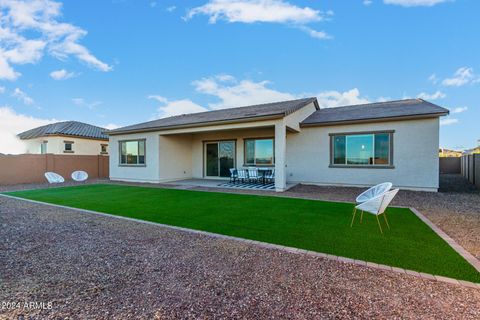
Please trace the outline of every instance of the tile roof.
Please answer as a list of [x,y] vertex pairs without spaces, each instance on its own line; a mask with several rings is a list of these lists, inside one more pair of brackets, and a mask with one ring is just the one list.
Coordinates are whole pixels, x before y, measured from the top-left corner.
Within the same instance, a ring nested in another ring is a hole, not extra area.
[[40,137],[55,135],[60,135],[78,137],[106,140],[110,139],[107,134],[106,136],[103,132],[107,130],[107,129],[95,126],[88,124],[75,121],[66,121],[64,122],[59,122],[50,124],[32,129],[21,133],[17,135],[20,139],[30,139]]
[[180,115],[156,120],[115,129],[107,132],[109,134],[117,134],[126,132],[147,131],[182,126],[199,126],[214,122],[244,120],[272,116],[285,116],[313,102],[318,107],[316,98],[305,98],[296,100],[277,102],[242,107],[232,108]]
[[316,111],[304,120],[301,124],[302,126],[315,125],[331,125],[336,123],[353,122],[366,122],[379,119],[378,120],[394,118],[422,117],[447,115],[449,110],[421,99],[408,99],[404,100],[392,101],[374,103],[322,109]]

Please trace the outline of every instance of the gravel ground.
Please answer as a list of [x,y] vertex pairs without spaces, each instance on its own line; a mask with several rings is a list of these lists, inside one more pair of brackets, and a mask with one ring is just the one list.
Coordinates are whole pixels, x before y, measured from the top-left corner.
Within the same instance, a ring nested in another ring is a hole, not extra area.
[[165,319],[188,318],[278,318],[287,319],[340,318],[385,318],[480,319],[480,290],[424,280],[409,276],[318,258],[288,253],[247,244],[140,223],[82,213],[76,211],[0,197],[0,262],[1,278],[0,301],[22,302],[26,301],[53,302],[51,310],[0,310],[0,317],[11,319],[23,315],[45,318]]

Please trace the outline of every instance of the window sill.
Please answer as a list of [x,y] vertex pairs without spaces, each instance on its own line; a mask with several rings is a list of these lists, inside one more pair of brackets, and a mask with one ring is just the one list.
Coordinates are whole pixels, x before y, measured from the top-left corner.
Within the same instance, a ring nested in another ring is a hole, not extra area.
[[144,164],[120,164],[117,166],[122,167],[146,167],[146,165]]
[[330,163],[329,168],[333,168],[358,169],[395,169],[395,166],[391,165],[334,165],[331,164]]
[[108,155],[108,152],[100,152],[101,155]]
[[68,150],[64,150],[63,153],[74,153],[74,151]]

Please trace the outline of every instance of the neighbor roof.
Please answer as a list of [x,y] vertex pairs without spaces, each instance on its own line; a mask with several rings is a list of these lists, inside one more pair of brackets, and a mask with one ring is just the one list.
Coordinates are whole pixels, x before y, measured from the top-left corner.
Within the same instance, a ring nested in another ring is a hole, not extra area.
[[88,124],[75,121],[67,121],[63,122],[59,122],[50,124],[32,129],[18,134],[19,139],[31,139],[39,137],[49,136],[54,135],[59,135],[76,137],[89,138],[103,140],[107,140],[110,138],[102,132],[107,131],[107,129],[95,126]]
[[392,101],[346,106],[342,107],[328,108],[321,109],[316,111],[304,120],[300,125],[304,126],[333,125],[338,123],[359,122],[369,122],[377,120],[381,121],[410,118],[422,118],[442,116],[448,114],[449,110],[421,99],[408,99],[404,100]]
[[217,122],[230,122],[240,120],[253,120],[257,118],[274,117],[272,116],[284,117],[313,102],[318,110],[318,104],[316,98],[307,98],[303,99],[247,106],[243,107],[232,108],[174,116],[120,128],[108,131],[107,134],[117,134],[131,132],[135,132],[159,130],[168,128],[189,126],[187,127],[197,126]]

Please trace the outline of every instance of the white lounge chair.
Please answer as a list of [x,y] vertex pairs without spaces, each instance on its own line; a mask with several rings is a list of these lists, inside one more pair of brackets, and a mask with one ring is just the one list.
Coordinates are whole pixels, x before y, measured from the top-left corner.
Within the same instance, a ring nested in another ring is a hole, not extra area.
[[269,180],[269,181],[273,182],[275,178],[275,169],[273,169],[271,170],[266,172],[264,178],[265,180]]
[[237,169],[233,168],[231,168],[229,169],[230,173],[230,184],[231,182],[235,183],[235,182],[238,177]]
[[390,190],[392,187],[392,183],[388,182],[385,182],[374,186],[363,192],[358,196],[357,195],[356,202],[358,203],[362,203],[367,201]]
[[357,209],[361,211],[361,215],[360,220],[362,223],[363,217],[363,213],[364,211],[375,215],[377,220],[380,231],[383,235],[383,233],[379,219],[379,215],[383,214],[387,227],[390,229],[386,215],[385,211],[390,203],[396,195],[400,189],[394,189],[364,202],[356,206],[352,216],[351,228],[353,225]]
[[64,178],[60,175],[56,173],[52,172],[46,172],[44,175],[48,182],[52,184],[57,183],[61,183],[65,182]]
[[249,168],[248,171],[248,178],[250,181],[254,180],[252,181],[258,182],[258,181],[260,178],[257,168]]
[[88,178],[88,173],[84,171],[76,171],[71,174],[71,178],[75,181],[80,182],[86,181]]
[[249,178],[248,173],[248,171],[244,169],[240,169],[238,170],[237,171],[237,178],[240,182],[240,179],[243,183],[244,182]]

